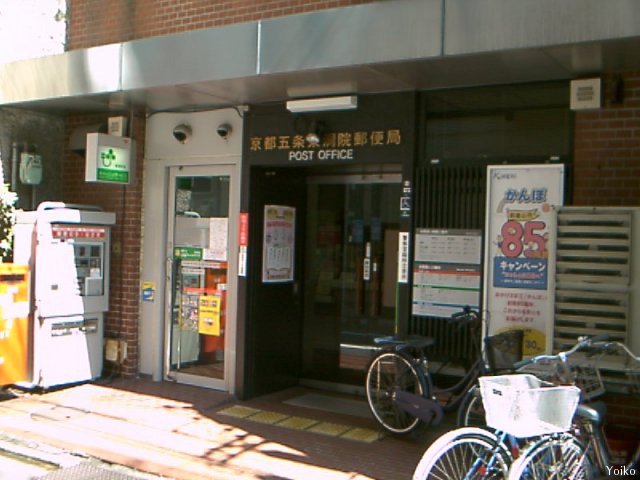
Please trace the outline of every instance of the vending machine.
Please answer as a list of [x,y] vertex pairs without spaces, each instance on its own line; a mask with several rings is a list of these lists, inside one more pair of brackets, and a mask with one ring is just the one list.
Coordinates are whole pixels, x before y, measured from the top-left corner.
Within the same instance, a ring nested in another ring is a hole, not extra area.
[[16,220],[14,246],[14,262],[29,265],[32,273],[33,297],[31,308],[32,329],[31,368],[29,384],[43,388],[95,379],[101,375],[103,364],[103,318],[109,304],[109,291],[110,229],[115,223],[115,214],[90,206],[77,206],[54,202],[43,202],[35,211],[18,213]]

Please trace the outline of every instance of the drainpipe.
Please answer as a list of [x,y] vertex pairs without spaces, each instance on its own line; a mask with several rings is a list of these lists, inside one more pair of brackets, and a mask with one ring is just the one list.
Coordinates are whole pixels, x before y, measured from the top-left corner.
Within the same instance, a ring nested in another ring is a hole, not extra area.
[[17,187],[18,173],[18,146],[16,142],[12,143],[11,167],[11,191],[16,192]]

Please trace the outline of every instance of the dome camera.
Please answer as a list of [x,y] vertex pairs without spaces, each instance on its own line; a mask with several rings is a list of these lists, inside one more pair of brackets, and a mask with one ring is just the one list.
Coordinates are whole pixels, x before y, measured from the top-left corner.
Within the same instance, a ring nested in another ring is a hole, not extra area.
[[232,129],[231,125],[225,123],[218,126],[216,130],[218,136],[224,139],[228,139],[226,138],[231,134],[232,130]]
[[175,139],[179,142],[183,144],[190,140],[192,134],[192,130],[190,126],[185,124],[181,124],[176,126],[173,130],[173,135]]

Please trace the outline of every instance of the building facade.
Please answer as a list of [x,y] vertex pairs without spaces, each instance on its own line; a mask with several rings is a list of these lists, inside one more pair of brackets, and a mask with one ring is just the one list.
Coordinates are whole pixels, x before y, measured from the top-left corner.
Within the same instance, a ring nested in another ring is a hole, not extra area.
[[[421,333],[447,338],[434,316],[421,314],[417,306],[413,241],[417,232],[469,230],[484,233],[488,165],[564,165],[564,205],[632,210],[640,206],[640,61],[635,53],[640,42],[640,7],[633,0],[597,1],[422,0],[281,2],[119,1],[67,1],[67,49],[66,53],[0,65],[0,118],[25,110],[64,125],[61,157],[50,160],[60,179],[45,167],[44,190],[32,192],[32,201],[52,200],[100,206],[118,217],[112,232],[111,294],[104,335],[126,342],[126,358],[110,367],[125,375],[143,374],[228,390],[244,398],[303,382],[326,387],[362,385],[362,368],[374,335]],[[125,117],[128,135],[135,140],[136,182],[126,185],[86,183],[83,137],[88,132],[106,131],[109,117]],[[613,331],[640,349],[639,305],[621,299],[626,314]],[[585,109],[572,108],[573,80],[597,80],[596,105]],[[6,143],[24,144],[24,130],[0,128]],[[338,98],[340,105],[303,104],[300,113],[290,101]],[[406,266],[397,253],[407,237]],[[628,284],[637,283],[637,269],[630,267]],[[572,332],[606,327],[574,326]]]

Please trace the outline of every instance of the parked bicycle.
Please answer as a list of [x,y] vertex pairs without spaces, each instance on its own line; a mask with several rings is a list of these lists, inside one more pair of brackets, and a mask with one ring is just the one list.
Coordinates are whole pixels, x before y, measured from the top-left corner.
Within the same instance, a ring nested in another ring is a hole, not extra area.
[[574,386],[551,386],[528,374],[512,374],[478,378],[487,415],[487,425],[496,431],[473,427],[463,427],[449,432],[432,444],[423,455],[414,472],[413,480],[433,480],[503,479],[507,478],[514,462],[513,448],[519,451],[521,439],[553,433],[565,432],[571,428],[571,420],[579,399],[579,389]]
[[[471,364],[460,379],[447,388],[436,388],[434,380],[434,375],[424,350],[435,343],[430,337],[415,336],[404,339],[386,337],[375,339],[382,349],[371,361],[367,369],[365,389],[368,403],[372,414],[384,429],[395,434],[406,434],[416,429],[421,422],[431,425],[438,425],[446,412],[467,408],[465,401],[468,397],[467,393],[481,375],[488,374],[490,369],[483,357],[480,343],[482,327],[480,315],[468,307],[451,316],[450,322],[462,328],[467,327],[470,335],[470,344],[473,348]],[[491,348],[503,347],[507,343],[515,345],[514,354],[509,361],[514,362],[522,357],[522,331],[513,331],[500,334],[495,337],[503,340],[488,342]],[[497,368],[494,363],[490,368]]]
[[[584,452],[582,444],[569,433],[573,426],[573,415],[577,408],[584,393],[575,384],[575,365],[570,361],[574,354],[593,345],[594,339],[582,338],[570,350],[553,355],[541,355],[522,362],[521,367],[531,364],[538,364],[537,374],[553,381],[571,385],[561,385],[545,381],[530,373],[523,373],[495,376],[484,376],[479,378],[482,405],[486,411],[485,422],[490,429],[474,427],[462,427],[447,433],[434,442],[424,453],[414,472],[413,480],[501,479],[507,478],[514,469],[514,458],[520,458],[520,451],[532,452],[530,445],[540,444],[538,438],[558,442],[560,453],[577,456]],[[559,465],[549,455],[550,465]],[[576,470],[579,480],[584,472]],[[556,478],[574,478],[560,476]]]
[[[636,447],[629,464],[613,466],[611,452],[604,433],[604,426],[606,418],[606,410],[599,405],[584,404],[577,408],[574,423],[576,427],[573,432],[567,432],[560,435],[547,435],[532,443],[512,465],[508,480],[535,480],[590,479],[598,475],[637,478],[640,472],[640,442]],[[627,346],[620,342],[594,342],[589,346],[595,354],[621,354],[626,356],[627,372],[636,395],[640,393],[640,357],[634,355]]]
[[[568,384],[577,386],[581,392],[581,401],[591,401],[605,393],[604,385],[599,371],[596,366],[597,358],[593,351],[588,357],[583,356],[578,358],[576,354],[585,350],[594,342],[605,337],[581,337],[569,350],[560,352],[554,355],[537,355],[524,360],[517,359],[511,366],[512,373],[530,373],[543,380],[557,385]],[[457,426],[486,426],[485,413],[479,386],[477,383],[467,392],[458,410],[457,421]],[[488,354],[496,350],[487,348]],[[491,341],[493,337],[488,337],[487,342]]]

